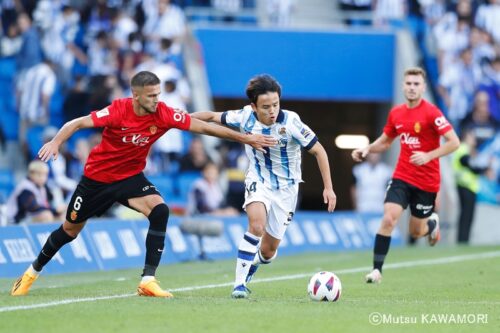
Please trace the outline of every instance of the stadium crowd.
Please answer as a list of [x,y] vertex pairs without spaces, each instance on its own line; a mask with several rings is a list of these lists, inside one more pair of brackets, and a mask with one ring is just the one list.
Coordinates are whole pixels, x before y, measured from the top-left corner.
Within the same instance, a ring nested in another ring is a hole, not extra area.
[[[51,126],[60,127],[64,122],[105,107],[114,99],[130,95],[130,79],[137,71],[146,70],[156,73],[161,78],[162,98],[170,106],[191,111],[191,92],[186,76],[182,54],[188,19],[183,11],[186,6],[212,7],[225,13],[223,21],[232,21],[237,10],[255,6],[255,1],[233,0],[178,1],[170,0],[96,0],[92,1],[70,0],[3,0],[0,6],[1,16],[0,56],[4,59],[15,59],[14,82],[2,79],[0,84],[5,92],[13,90],[7,86],[15,84],[17,119],[0,128],[0,139],[6,126],[19,125],[16,131],[26,168],[43,142],[55,134]],[[463,136],[467,133],[475,137],[477,146],[467,165],[457,163],[454,171],[458,174],[466,167],[481,175],[472,182],[478,183],[478,200],[498,204],[500,200],[500,86],[500,0],[460,0],[456,1],[434,0],[409,0],[351,1],[342,1],[342,9],[359,9],[374,13],[373,25],[410,29],[422,51],[422,62],[429,73],[436,100],[458,132]],[[189,188],[201,175],[201,171],[209,163],[216,162],[220,172],[227,204],[239,210],[244,191],[243,180],[247,162],[241,144],[222,142],[216,156],[209,155],[201,141],[177,130],[171,130],[155,144],[149,157],[146,172],[167,196],[174,197],[183,207],[189,196]],[[83,131],[69,142],[58,161],[50,162],[49,183],[59,195],[54,195],[57,207],[74,190],[88,151],[100,141],[99,132]],[[270,18],[285,5],[289,16],[293,1],[269,1]],[[13,185],[6,185],[0,200],[5,202],[13,190]],[[279,24],[283,24],[283,18],[273,18]]]

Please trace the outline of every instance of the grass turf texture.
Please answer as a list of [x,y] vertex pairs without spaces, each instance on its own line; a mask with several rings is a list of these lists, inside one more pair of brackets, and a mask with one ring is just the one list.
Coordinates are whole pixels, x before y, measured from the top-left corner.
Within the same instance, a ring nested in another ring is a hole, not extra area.
[[[139,281],[140,269],[60,275],[41,275],[28,295],[23,297],[10,297],[9,292],[14,279],[0,279],[0,332],[72,332],[222,332],[371,332],[500,332],[500,256],[462,260],[456,262],[433,264],[422,263],[413,267],[386,267],[381,285],[367,285],[363,280],[371,265],[372,252],[333,252],[280,257],[271,265],[260,268],[250,286],[253,291],[249,299],[234,300],[230,298],[235,261],[193,262],[160,267],[157,276],[163,287],[173,291],[175,299],[148,298],[132,296]],[[418,247],[414,248],[393,248],[387,257],[386,264],[421,261],[499,251],[500,247]],[[340,277],[343,287],[342,297],[338,303],[318,303],[309,300],[306,290],[310,276],[321,270],[333,271]],[[430,323],[433,314],[455,315],[474,314],[486,314],[488,323]],[[391,322],[374,326],[369,321],[369,316],[373,311],[391,317]],[[394,323],[398,318],[403,321],[416,319],[417,323],[403,324]],[[67,300],[67,304],[48,306],[42,304],[62,302]],[[115,298],[90,300],[113,295],[124,296]],[[28,309],[9,310],[18,306],[28,306]],[[38,303],[39,308],[30,308]],[[206,287],[220,284],[224,286]]]

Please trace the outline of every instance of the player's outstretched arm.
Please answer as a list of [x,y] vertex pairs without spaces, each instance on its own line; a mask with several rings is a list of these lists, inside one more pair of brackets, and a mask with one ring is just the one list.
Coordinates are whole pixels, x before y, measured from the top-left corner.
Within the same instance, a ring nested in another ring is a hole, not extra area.
[[189,131],[201,134],[209,135],[240,142],[244,144],[247,144],[260,151],[265,153],[265,147],[273,146],[277,144],[277,140],[273,137],[268,135],[254,134],[244,134],[219,125],[211,124],[192,117],[190,126]]
[[380,153],[385,151],[389,148],[392,143],[394,139],[388,136],[384,133],[382,135],[369,145],[363,148],[356,149],[352,152],[351,156],[355,162],[360,162],[364,160],[369,153]]
[[66,141],[69,137],[78,130],[82,128],[87,128],[94,127],[93,121],[90,115],[74,119],[64,124],[62,128],[58,132],[53,139],[42,146],[38,153],[39,158],[44,162],[48,162],[52,156],[54,161],[57,159],[60,145]]
[[203,121],[210,122],[221,123],[222,113],[223,112],[203,111],[198,111],[200,112],[195,112],[191,114],[190,113],[191,118],[195,118]]
[[336,196],[333,190],[329,163],[327,154],[323,146],[317,141],[313,146],[308,152],[315,156],[319,167],[324,186],[323,195],[324,203],[327,204],[327,208],[328,212],[332,212],[335,208],[336,204]]

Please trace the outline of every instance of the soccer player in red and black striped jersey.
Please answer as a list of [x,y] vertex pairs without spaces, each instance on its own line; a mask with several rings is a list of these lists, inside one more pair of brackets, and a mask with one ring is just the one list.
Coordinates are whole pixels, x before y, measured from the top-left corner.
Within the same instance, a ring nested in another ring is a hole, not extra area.
[[[384,213],[380,227],[375,237],[373,267],[373,271],[366,276],[366,282],[371,283],[379,283],[382,278],[382,267],[390,246],[391,234],[403,212],[409,205],[411,213],[409,229],[411,235],[415,238],[427,236],[431,247],[440,239],[439,221],[438,216],[434,211],[435,200],[440,186],[440,177],[439,158],[455,151],[459,145],[459,140],[454,130],[440,110],[423,98],[426,87],[425,81],[426,75],[424,70],[420,68],[410,68],[404,72],[403,91],[406,102],[393,108],[390,112],[382,134],[379,138],[365,148],[357,149],[352,152],[352,157],[356,162],[360,162],[370,153],[379,153],[388,149],[397,136],[400,140],[400,155],[390,183],[387,190],[384,205]],[[445,143],[440,145],[440,136],[445,138]]]
[[146,157],[152,144],[169,129],[176,128],[242,142],[262,151],[267,147],[278,144],[272,136],[249,134],[244,134],[216,125],[192,118],[186,112],[178,112],[158,100],[160,93],[160,80],[154,73],[144,71],[136,74],[131,81],[133,97],[114,100],[111,105],[99,111],[93,111],[90,115],[75,119],[66,123],[52,140],[44,145],[39,152],[40,159],[46,162],[51,158],[57,158],[60,145],[64,143],[71,135],[81,128],[104,127],[102,142],[91,151],[84,169],[84,174],[69,203],[64,223],[56,230],[52,232],[37,258],[21,277],[15,282],[10,295],[26,295],[41,271],[62,246],[74,240],[83,228],[88,218],[101,215],[117,201],[143,214],[151,221],[146,239],[146,255],[142,278],[137,290],[139,295],[165,297],[172,297],[171,293],[161,288],[155,278],[156,269],[159,264],[163,250],[169,210],[162,197],[153,184],[148,181],[142,172],[146,164]]

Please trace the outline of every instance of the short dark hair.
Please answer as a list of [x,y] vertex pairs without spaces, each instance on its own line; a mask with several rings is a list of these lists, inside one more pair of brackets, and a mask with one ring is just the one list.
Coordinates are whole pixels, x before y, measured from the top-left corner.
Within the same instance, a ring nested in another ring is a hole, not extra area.
[[147,86],[158,85],[160,84],[160,80],[154,73],[147,71],[141,71],[133,76],[131,80],[131,86],[134,87],[142,87]]
[[253,77],[248,83],[246,89],[246,94],[252,103],[256,104],[259,96],[265,94],[269,92],[277,92],[279,97],[281,97],[281,87],[277,80],[271,76],[267,74],[263,74]]

